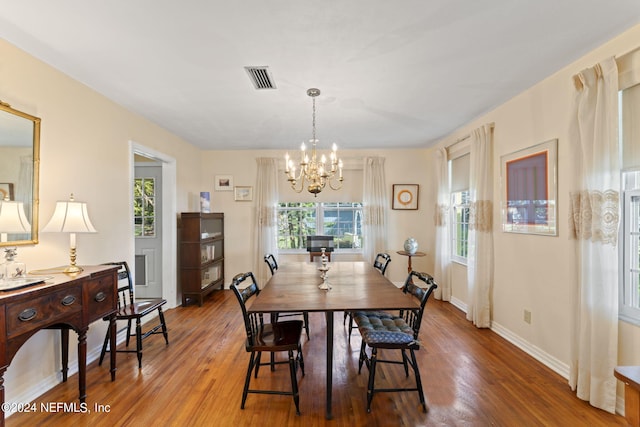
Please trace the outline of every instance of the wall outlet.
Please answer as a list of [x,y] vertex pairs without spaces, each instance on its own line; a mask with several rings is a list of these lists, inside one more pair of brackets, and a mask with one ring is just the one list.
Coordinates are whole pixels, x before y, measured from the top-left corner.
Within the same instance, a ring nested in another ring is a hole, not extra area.
[[529,324],[531,324],[531,311],[525,309],[524,312],[524,321]]

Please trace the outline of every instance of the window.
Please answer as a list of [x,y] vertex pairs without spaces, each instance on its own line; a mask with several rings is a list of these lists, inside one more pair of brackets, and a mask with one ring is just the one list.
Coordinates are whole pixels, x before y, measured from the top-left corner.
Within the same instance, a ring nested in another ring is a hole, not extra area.
[[452,260],[461,263],[466,264],[467,260],[468,246],[469,216],[469,190],[464,190],[451,193],[451,208],[452,216],[451,220],[452,248]]
[[291,203],[279,203],[278,222],[278,250],[283,251],[306,251],[306,237],[313,235],[328,235],[335,236],[335,251],[350,250],[360,251],[362,246],[362,203],[357,202],[319,203],[308,202],[304,203],[293,202]]
[[621,291],[621,317],[636,323],[640,323],[640,172],[623,173],[624,186],[631,189],[623,190],[622,207],[623,220],[622,227],[621,250],[623,251],[621,265],[621,281],[623,285]]
[[620,90],[619,103],[620,119],[619,126],[622,145],[622,167],[620,200],[621,206],[621,214],[619,246],[619,258],[620,295],[619,310],[621,319],[640,325],[640,127],[637,117],[640,100],[640,84]]
[[156,230],[155,227],[155,179],[151,178],[136,178],[134,182],[134,233],[135,237],[155,237]]

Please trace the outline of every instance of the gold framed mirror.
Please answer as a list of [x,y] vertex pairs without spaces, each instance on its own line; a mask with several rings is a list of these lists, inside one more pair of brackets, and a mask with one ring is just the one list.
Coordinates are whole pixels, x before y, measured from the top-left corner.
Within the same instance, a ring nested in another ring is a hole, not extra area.
[[[41,119],[15,109],[0,100],[0,228],[8,228],[4,230],[0,229],[0,247],[34,244],[38,244],[39,178],[40,127]],[[9,209],[2,209],[2,203],[6,200],[19,203],[14,204],[24,211],[23,221],[21,227],[22,231],[18,231],[12,219],[7,220],[3,215],[8,214]]]

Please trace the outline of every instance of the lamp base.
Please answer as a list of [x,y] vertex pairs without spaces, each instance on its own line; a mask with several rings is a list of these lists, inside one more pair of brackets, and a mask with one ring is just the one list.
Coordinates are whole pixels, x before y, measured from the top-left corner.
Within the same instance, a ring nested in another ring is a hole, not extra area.
[[83,271],[83,268],[80,267],[75,265],[70,265],[63,270],[64,273],[69,274],[75,274],[79,273]]

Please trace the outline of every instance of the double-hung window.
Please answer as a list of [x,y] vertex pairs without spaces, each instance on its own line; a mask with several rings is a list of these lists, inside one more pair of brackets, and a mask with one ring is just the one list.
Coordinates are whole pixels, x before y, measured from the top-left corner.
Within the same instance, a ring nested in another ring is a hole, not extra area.
[[622,168],[620,200],[621,206],[621,213],[619,247],[620,259],[619,266],[620,288],[619,310],[621,319],[640,325],[640,147],[640,123],[637,119],[640,102],[640,85],[636,84],[626,87],[620,93],[620,121],[619,126],[622,145]]
[[457,153],[453,153],[453,159],[449,161],[450,181],[450,219],[451,259],[452,261],[466,265],[467,261],[468,247],[469,220],[470,208],[469,202],[470,196],[469,190],[470,158],[468,146],[460,148]]
[[621,291],[621,303],[620,312],[622,318],[640,324],[640,172],[623,173],[623,183],[624,187],[622,199],[622,214],[623,218],[621,230],[621,280],[622,284]]
[[361,251],[362,245],[362,202],[321,202],[317,203],[311,202],[285,202],[279,203],[278,220],[278,248],[280,252],[297,252],[306,251],[306,236],[323,235],[334,236],[335,251]]
[[452,215],[451,219],[452,249],[452,260],[464,264],[467,262],[468,245],[469,219],[469,190],[463,190],[451,194],[451,209]]

